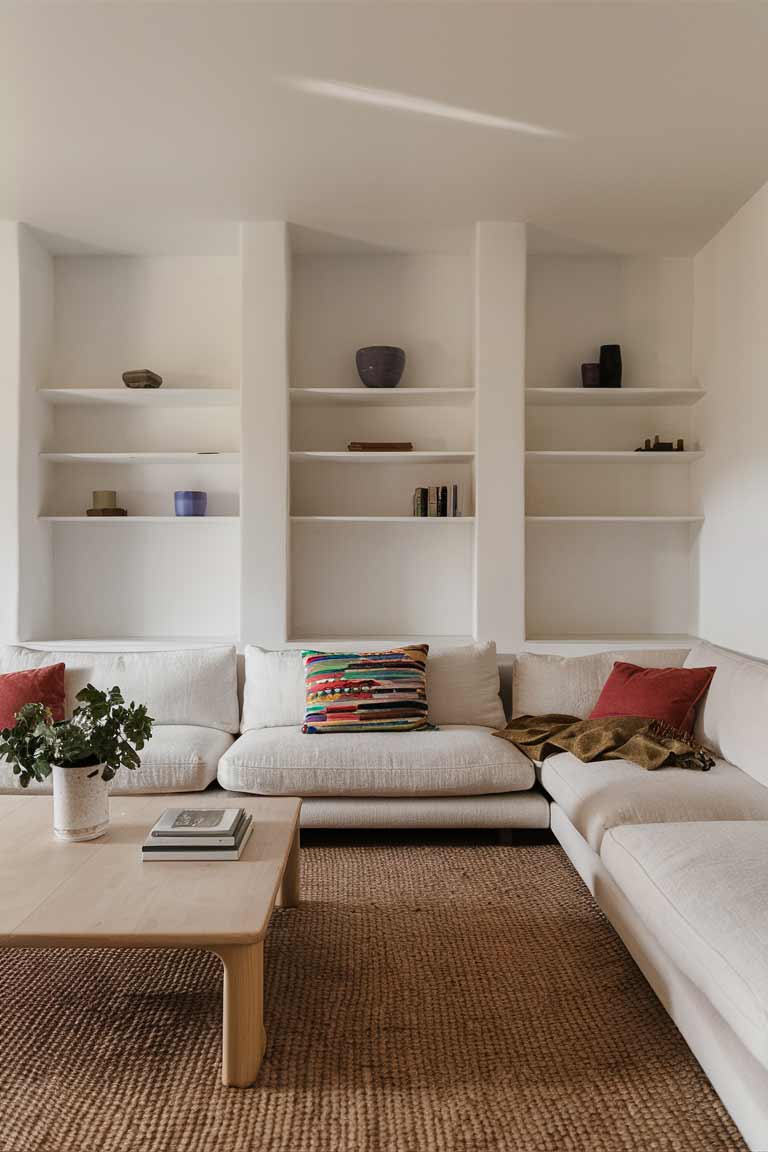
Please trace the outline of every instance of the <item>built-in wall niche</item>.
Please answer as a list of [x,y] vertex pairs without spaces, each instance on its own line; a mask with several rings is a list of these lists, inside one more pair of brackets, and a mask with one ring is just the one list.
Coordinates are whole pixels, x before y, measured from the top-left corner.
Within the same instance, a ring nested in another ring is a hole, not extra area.
[[[24,639],[124,640],[238,638],[240,608],[240,382],[242,275],[238,226],[202,228],[167,251],[80,255],[56,240],[53,253],[36,241],[36,315],[49,318],[41,369],[34,382],[34,410],[39,414],[30,448],[38,462],[34,504],[28,506],[49,570],[40,573],[39,610]],[[175,517],[174,491],[200,490],[208,493],[207,516],[198,518]],[[128,517],[86,517],[95,490],[114,490]],[[163,376],[161,389],[127,389],[121,373],[146,367]]]
[[637,458],[606,455],[601,459],[529,454],[526,463],[526,514],[538,516],[649,516],[688,515],[691,509],[692,464],[680,458],[681,454],[643,454]]
[[299,639],[334,637],[471,636],[473,627],[473,526],[470,521],[421,524],[417,521],[406,524],[293,523],[291,537],[291,571],[290,638]]
[[291,432],[291,448],[295,450],[315,450],[344,451],[351,441],[376,441],[411,442],[416,451],[474,450],[474,408],[464,392],[457,401],[452,398],[443,404],[416,404],[384,403],[373,405],[351,399],[349,403],[307,405],[294,403],[292,407]]
[[472,516],[474,512],[473,468],[471,457],[456,460],[426,461],[400,460],[396,462],[357,463],[326,460],[298,460],[293,463],[291,473],[291,514],[305,516],[411,516],[413,511],[413,495],[415,488],[459,483],[462,502],[461,511],[464,516]]
[[293,388],[360,388],[354,354],[359,347],[381,344],[397,345],[405,349],[407,360],[400,388],[461,388],[472,384],[473,280],[471,250],[443,253],[395,253],[369,249],[354,254],[294,252],[291,285],[291,381]]
[[[475,397],[473,367],[474,284],[471,245],[449,252],[391,252],[332,243],[325,239],[321,250],[294,251],[291,287],[290,471],[290,635],[293,639],[472,635],[476,536],[474,522]],[[375,344],[397,345],[406,351],[406,369],[396,389],[366,389],[354,366],[356,349]],[[461,491],[460,518],[414,518],[414,489],[455,484]],[[411,443],[412,452],[348,452],[351,441]]]
[[[697,404],[703,397],[691,375],[692,264],[689,260],[533,256],[528,259],[527,294],[526,460],[526,634],[529,639],[664,637],[683,635],[695,628],[697,532],[700,521],[695,508],[693,472],[704,451],[697,434]],[[598,360],[600,344],[620,343],[624,368],[622,389],[582,389],[580,364]],[[635,451],[657,435],[664,441],[684,440],[685,452],[643,453]]]
[[217,229],[214,236],[200,235],[200,241],[174,254],[55,255],[53,262],[54,328],[47,386],[61,388],[120,387],[124,370],[148,367],[162,375],[165,388],[237,388],[239,384],[240,269],[237,227]]
[[240,536],[237,521],[197,519],[192,518],[175,523],[133,524],[123,521],[76,524],[52,524],[52,619],[44,638],[108,639],[201,638],[230,640],[239,636],[240,569]]
[[691,633],[695,608],[692,586],[695,576],[695,552],[696,526],[682,523],[639,522],[621,523],[609,521],[592,523],[529,523],[526,530],[526,610],[527,638],[534,639],[666,637]]
[[112,462],[108,459],[89,460],[82,458],[49,461],[44,478],[42,516],[83,516],[92,503],[92,491],[107,489],[117,491],[119,506],[126,508],[130,516],[174,516],[174,492],[182,489],[208,492],[208,516],[237,516],[239,512],[239,458],[237,454],[206,455],[182,454],[180,459],[139,457]]

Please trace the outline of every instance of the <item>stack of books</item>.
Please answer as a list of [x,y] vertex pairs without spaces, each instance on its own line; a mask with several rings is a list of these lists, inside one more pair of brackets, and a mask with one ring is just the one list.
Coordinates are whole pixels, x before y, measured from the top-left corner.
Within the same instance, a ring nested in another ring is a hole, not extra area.
[[457,517],[462,515],[460,486],[456,483],[451,484],[416,488],[414,492],[413,503],[413,514],[417,517]]
[[408,452],[413,450],[413,446],[412,442],[376,442],[355,441],[348,443],[348,451],[353,452]]
[[168,860],[172,861],[205,860],[231,861],[238,860],[252,831],[252,815],[242,808],[210,809],[188,809],[170,808],[165,810],[153,827],[142,845],[141,856],[144,861]]

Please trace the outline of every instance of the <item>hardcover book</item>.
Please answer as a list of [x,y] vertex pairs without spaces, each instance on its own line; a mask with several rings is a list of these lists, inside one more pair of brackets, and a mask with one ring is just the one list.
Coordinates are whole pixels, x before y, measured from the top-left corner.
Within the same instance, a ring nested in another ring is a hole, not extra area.
[[150,836],[141,847],[141,857],[143,862],[174,861],[235,861],[239,859],[252,832],[252,819],[250,814],[243,823],[235,843],[227,847],[220,847],[205,841],[201,843],[195,842],[191,845],[182,842],[164,841],[159,843]]
[[195,808],[189,809],[169,808],[164,811],[151,830],[151,836],[174,837],[181,836],[198,838],[233,836],[244,814],[244,808]]

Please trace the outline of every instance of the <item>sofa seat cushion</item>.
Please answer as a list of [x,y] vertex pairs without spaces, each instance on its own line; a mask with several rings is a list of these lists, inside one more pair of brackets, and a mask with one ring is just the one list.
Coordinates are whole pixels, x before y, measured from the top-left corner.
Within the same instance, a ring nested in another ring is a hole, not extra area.
[[768,880],[768,821],[736,821],[617,827],[606,833],[601,853],[604,864],[628,900],[674,962],[708,998],[763,1067],[768,1067]]
[[529,760],[514,747],[492,735],[491,728],[447,725],[436,731],[422,730],[399,733],[365,733],[303,734],[298,726],[253,730],[242,735],[221,759],[218,780],[227,789],[266,795],[332,796],[401,796],[480,795],[530,789],[535,782],[535,772]]
[[[232,744],[233,736],[212,728],[187,725],[165,725],[154,728],[152,737],[140,754],[142,764],[137,770],[120,769],[112,782],[111,790],[112,794],[178,792],[203,790],[215,779],[220,758]],[[8,763],[0,762],[0,795],[22,790]],[[41,784],[31,781],[28,789],[30,793],[51,793],[51,778]]]
[[541,784],[593,849],[598,853],[605,830],[621,825],[720,820],[768,820],[768,790],[725,760],[716,760],[714,767],[707,772],[668,767],[650,772],[629,761],[599,761],[584,764],[571,754],[566,752],[547,757],[540,769]]

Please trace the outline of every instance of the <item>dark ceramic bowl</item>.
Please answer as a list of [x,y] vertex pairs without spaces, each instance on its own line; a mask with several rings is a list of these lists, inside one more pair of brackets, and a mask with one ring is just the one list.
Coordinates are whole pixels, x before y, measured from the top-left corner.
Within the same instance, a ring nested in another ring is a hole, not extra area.
[[207,493],[199,491],[177,491],[174,493],[175,503],[175,512],[177,517],[201,516],[205,516],[207,508]]
[[359,349],[356,353],[356,364],[358,373],[363,384],[370,388],[395,388],[399,383],[405,367],[406,355],[402,348],[391,346],[373,346]]

